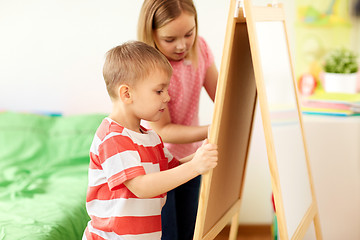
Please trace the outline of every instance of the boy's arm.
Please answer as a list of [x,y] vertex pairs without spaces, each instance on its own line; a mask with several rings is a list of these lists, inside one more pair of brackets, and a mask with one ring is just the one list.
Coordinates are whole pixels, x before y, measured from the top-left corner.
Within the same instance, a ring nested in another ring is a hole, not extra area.
[[186,162],[177,167],[165,171],[143,175],[136,177],[125,182],[124,183],[127,188],[139,198],[151,198],[159,195],[169,191],[199,175],[204,173],[213,168],[217,165],[217,146],[213,144],[210,144],[205,141],[202,146],[198,149],[193,158],[189,162],[189,159],[185,159]]
[[159,195],[169,191],[175,188],[193,178],[199,175],[199,174],[194,168],[190,166],[190,162],[187,164],[183,164],[171,169],[164,171],[139,176],[125,182],[124,183],[127,188],[139,198],[151,198]]

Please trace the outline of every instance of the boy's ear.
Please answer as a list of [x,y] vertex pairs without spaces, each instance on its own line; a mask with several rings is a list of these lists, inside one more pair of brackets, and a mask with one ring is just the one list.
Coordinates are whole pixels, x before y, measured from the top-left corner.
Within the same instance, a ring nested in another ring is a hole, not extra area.
[[125,103],[131,103],[132,101],[132,99],[130,91],[131,88],[128,85],[124,84],[125,85],[120,85],[118,89],[119,96],[121,100]]

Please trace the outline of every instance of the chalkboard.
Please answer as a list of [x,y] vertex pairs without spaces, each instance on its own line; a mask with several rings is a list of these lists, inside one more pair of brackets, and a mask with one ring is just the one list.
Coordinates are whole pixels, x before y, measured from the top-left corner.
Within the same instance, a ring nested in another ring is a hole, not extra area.
[[[209,141],[219,145],[219,164],[215,169],[203,176],[201,189],[199,206],[194,239],[212,239],[231,221],[230,239],[236,239],[238,225],[237,220],[241,202],[241,196],[253,121],[257,95],[260,105],[268,156],[270,172],[278,220],[280,239],[300,239],[304,237],[311,223],[314,223],[317,240],[322,238],[320,228],[318,212],[313,186],[298,100],[289,45],[287,37],[284,12],[281,5],[258,7],[252,6],[250,1],[231,1],[221,65],[219,75],[218,87],[215,100],[215,106]],[[287,89],[282,92],[277,89]],[[242,7],[237,3],[243,3]]]

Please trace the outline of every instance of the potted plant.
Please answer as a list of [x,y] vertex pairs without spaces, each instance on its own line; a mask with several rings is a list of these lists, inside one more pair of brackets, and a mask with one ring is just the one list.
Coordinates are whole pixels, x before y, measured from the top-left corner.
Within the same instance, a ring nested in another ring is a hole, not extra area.
[[344,48],[332,50],[325,58],[324,67],[324,90],[327,92],[352,93],[357,93],[357,74],[358,70],[357,55],[353,52]]

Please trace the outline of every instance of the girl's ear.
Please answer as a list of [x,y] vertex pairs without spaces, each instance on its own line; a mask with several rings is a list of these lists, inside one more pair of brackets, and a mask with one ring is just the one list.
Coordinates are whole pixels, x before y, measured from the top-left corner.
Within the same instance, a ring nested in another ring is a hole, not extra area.
[[132,103],[132,99],[130,91],[131,88],[128,85],[124,84],[125,85],[120,85],[118,89],[119,96],[122,102],[127,103],[125,104]]

